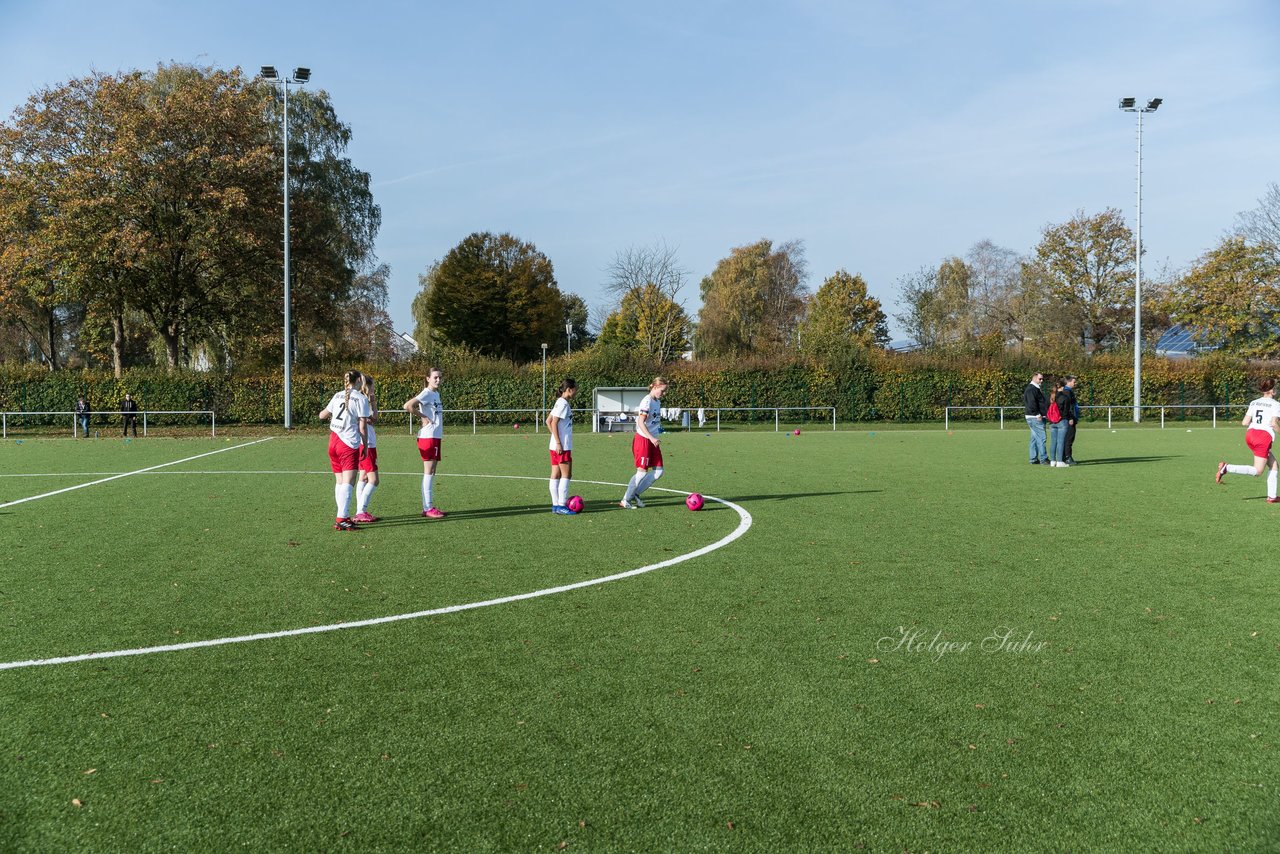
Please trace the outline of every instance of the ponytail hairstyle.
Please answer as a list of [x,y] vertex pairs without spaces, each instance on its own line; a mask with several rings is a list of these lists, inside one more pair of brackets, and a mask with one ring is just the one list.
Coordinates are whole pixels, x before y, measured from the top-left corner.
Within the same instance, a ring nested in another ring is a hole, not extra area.
[[371,376],[361,373],[360,390],[369,400],[372,408],[374,398],[374,390],[375,384],[374,380]]
[[566,377],[562,381],[559,386],[556,393],[557,397],[561,397],[568,390],[577,388],[576,380],[570,377]]
[[667,381],[664,377],[660,376],[655,376],[649,387],[651,391],[655,388],[659,386],[664,386],[669,385]]
[[344,375],[345,388],[344,389],[344,405],[349,409],[350,392],[353,386],[363,383],[364,377],[359,371],[351,370]]
[[1259,391],[1264,394],[1275,389],[1276,385],[1276,379],[1269,377],[1262,380],[1259,385]]

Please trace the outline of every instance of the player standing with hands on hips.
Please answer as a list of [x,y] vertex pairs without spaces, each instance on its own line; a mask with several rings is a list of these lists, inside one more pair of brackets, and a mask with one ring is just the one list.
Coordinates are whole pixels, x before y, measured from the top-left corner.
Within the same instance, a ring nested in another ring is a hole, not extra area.
[[1277,493],[1278,470],[1277,461],[1271,450],[1280,413],[1280,401],[1276,401],[1276,381],[1271,377],[1260,382],[1259,389],[1262,396],[1251,402],[1241,425],[1247,428],[1245,436],[1246,444],[1254,454],[1254,464],[1250,466],[1219,463],[1215,482],[1221,484],[1225,474],[1259,476],[1265,469],[1269,469],[1267,480],[1267,503],[1280,503]]
[[367,449],[367,424],[372,414],[368,400],[355,386],[362,381],[362,373],[353,370],[344,374],[345,388],[334,395],[328,405],[318,414],[321,420],[330,419],[331,433],[329,447],[331,466],[336,478],[335,495],[337,510],[334,529],[341,531],[359,530],[350,517],[349,509],[360,460],[365,456]]
[[441,458],[441,448],[443,432],[443,412],[439,389],[442,379],[442,371],[434,366],[428,373],[425,389],[404,403],[402,408],[421,419],[421,427],[418,434],[418,444],[424,468],[422,487],[422,516],[433,519],[443,519],[446,514],[434,506],[433,495],[433,483],[437,465]]
[[644,508],[639,496],[664,474],[663,460],[659,444],[661,413],[661,399],[668,385],[665,379],[660,376],[654,378],[647,395],[638,407],[635,421],[636,433],[633,439],[633,456],[636,472],[629,482],[619,506],[625,509]]
[[575,396],[577,385],[573,378],[565,378],[558,388],[556,401],[545,422],[550,434],[550,452],[551,474],[549,484],[553,513],[561,515],[576,515],[575,511],[567,508],[572,472],[572,433],[573,419],[570,401]]

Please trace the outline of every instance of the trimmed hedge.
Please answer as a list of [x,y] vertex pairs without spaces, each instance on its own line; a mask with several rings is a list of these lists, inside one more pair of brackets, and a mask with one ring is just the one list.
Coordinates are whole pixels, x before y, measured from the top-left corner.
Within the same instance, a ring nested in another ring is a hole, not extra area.
[[[666,400],[679,407],[835,406],[840,421],[940,421],[946,406],[1016,406],[1032,369],[1079,374],[1078,396],[1083,405],[1125,405],[1132,400],[1132,363],[1125,358],[1102,356],[1063,366],[1040,366],[1029,360],[952,359],[879,353],[849,358],[840,365],[758,360],[682,362],[660,367],[634,355],[597,349],[547,361],[547,394],[552,396],[561,376],[572,375],[579,381],[579,407],[587,408],[594,386],[645,386],[660,369],[672,384]],[[248,377],[196,372],[168,373],[154,368],[129,370],[121,380],[105,372],[49,372],[36,366],[0,366],[0,408],[9,411],[71,410],[82,392],[97,411],[117,410],[126,390],[147,410],[215,409],[219,423],[278,424],[284,419],[281,374]],[[1215,356],[1191,360],[1145,359],[1143,370],[1143,403],[1152,405],[1243,404],[1254,397],[1257,379],[1280,371],[1280,365]],[[443,396],[449,409],[528,409],[542,406],[542,366],[473,359],[453,367],[446,364]],[[421,389],[427,365],[367,366],[377,381],[382,408],[393,409]],[[294,374],[293,419],[298,424],[310,423],[342,383],[338,375]],[[509,414],[480,419],[483,424],[515,420]],[[970,418],[992,418],[990,413],[974,414]]]

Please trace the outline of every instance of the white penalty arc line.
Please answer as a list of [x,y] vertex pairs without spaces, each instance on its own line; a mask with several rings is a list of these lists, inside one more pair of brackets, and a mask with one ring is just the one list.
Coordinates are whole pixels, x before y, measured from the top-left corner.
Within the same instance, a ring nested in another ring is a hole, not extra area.
[[65,493],[112,481],[123,478],[142,474],[226,452],[269,441],[274,437],[264,438],[196,455],[182,459],[128,472],[116,474],[101,479],[15,500],[0,504],[0,509]]
[[[652,564],[606,576],[514,595],[414,612],[348,622],[157,646],[22,661],[0,662],[0,670],[4,670],[171,652],[361,628],[458,612],[548,596],[607,583],[644,574],[700,557],[728,545],[745,534],[752,527],[753,517],[744,507],[726,499],[704,494],[703,498],[729,507],[739,514],[739,523],[734,531],[717,541],[694,551]],[[500,479],[544,480],[544,478],[526,476],[453,474],[454,477],[474,477]],[[627,484],[586,480],[576,480],[580,483],[623,487]],[[659,491],[686,495],[691,494],[680,490],[652,487]]]

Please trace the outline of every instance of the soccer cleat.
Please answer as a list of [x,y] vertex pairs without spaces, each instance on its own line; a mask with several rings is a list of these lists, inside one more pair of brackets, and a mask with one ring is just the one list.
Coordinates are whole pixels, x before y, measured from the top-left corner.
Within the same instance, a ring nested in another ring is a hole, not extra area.
[[1280,497],[1268,497],[1266,500],[1268,504],[1273,504],[1280,503]]
[[638,496],[634,496],[632,502],[636,508],[644,509],[645,505]]
[[619,507],[629,510],[636,509],[636,505],[634,503],[628,502],[625,498],[619,501]]
[[566,506],[557,506],[553,508],[553,513],[560,515],[578,515],[575,511],[571,510]]
[[366,524],[380,521],[380,517],[373,516],[367,512],[360,512],[354,518],[354,522]]
[[334,526],[334,530],[343,531],[354,531],[359,530],[358,526],[350,519],[340,519],[335,522]]
[[552,505],[550,510],[554,513],[558,513],[561,509],[561,505]]
[[423,511],[422,516],[427,518],[436,519],[444,518],[445,514],[441,511],[433,507],[427,510]]
[[1216,484],[1221,484],[1224,475],[1227,469],[1227,463],[1224,461],[1219,463],[1215,480]]

